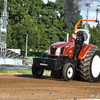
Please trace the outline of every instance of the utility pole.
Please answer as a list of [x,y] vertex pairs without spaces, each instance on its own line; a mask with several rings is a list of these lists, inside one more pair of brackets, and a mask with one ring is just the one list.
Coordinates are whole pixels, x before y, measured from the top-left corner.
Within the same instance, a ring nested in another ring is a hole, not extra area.
[[100,12],[99,7],[100,9],[100,5],[97,5],[97,7],[96,14],[97,12],[96,17],[96,21],[98,21],[98,13]]
[[[88,17],[89,7],[92,7],[92,4],[88,3],[86,3],[85,6],[87,6],[87,14],[86,19],[88,20]],[[88,22],[87,20],[86,22],[85,29],[88,30]]]
[[100,28],[100,20],[98,20],[98,13],[100,12],[99,7],[100,9],[100,5],[97,5],[96,16],[96,22],[98,22],[97,27],[99,30]]
[[29,31],[25,31],[26,37],[26,48],[25,57],[27,57],[27,53],[28,41],[28,37]]

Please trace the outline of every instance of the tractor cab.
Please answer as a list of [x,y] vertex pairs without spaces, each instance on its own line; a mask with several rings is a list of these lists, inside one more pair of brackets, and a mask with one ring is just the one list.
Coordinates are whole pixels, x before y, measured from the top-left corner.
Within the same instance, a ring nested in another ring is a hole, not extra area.
[[85,44],[89,44],[90,35],[88,31],[85,29],[76,29],[78,30],[74,32],[77,33],[77,36],[82,39],[84,45]]

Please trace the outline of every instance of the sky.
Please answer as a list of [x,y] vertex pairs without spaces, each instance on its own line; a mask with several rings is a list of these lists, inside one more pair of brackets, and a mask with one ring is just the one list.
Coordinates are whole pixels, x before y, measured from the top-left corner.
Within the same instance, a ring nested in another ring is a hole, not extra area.
[[[93,20],[97,19],[96,18],[96,13],[97,5],[100,5],[100,0],[84,0],[88,3],[91,3],[92,5],[92,7],[89,7],[88,18],[88,19]],[[84,2],[81,2],[80,11],[81,9],[81,14],[83,17],[83,19],[86,19],[87,13],[87,6],[85,6]],[[91,27],[96,26],[98,24],[95,22],[88,22],[88,25],[89,23]],[[98,15],[98,20],[100,20],[100,12]],[[43,3],[47,3],[48,0],[44,0],[43,1],[45,2]],[[49,0],[50,1],[55,2],[55,0]],[[93,2],[90,2],[91,1]],[[84,21],[84,23],[85,23],[85,22]]]

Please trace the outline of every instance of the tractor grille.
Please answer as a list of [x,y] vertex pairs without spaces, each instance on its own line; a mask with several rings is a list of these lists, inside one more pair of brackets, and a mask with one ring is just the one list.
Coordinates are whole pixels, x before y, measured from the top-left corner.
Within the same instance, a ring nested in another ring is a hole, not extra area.
[[64,48],[63,46],[61,49],[61,54],[63,54]]
[[51,54],[55,54],[57,48],[51,48]]
[[[55,54],[56,50],[58,49],[56,48],[51,48],[51,54]],[[61,49],[61,53],[62,55],[64,51],[64,47],[62,47]]]

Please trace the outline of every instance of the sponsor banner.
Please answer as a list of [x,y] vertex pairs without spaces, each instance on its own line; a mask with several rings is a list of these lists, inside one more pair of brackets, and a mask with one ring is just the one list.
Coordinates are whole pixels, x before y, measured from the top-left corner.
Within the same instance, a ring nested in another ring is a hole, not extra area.
[[18,59],[14,59],[13,61],[14,65],[20,65],[19,60]]
[[33,62],[33,60],[23,60],[22,63],[24,65],[32,66]]
[[22,62],[22,60],[19,60],[19,64],[22,65],[23,65]]
[[4,64],[4,60],[2,59],[0,59],[0,64]]
[[4,59],[5,64],[14,65],[14,63],[13,59]]
[[32,66],[33,62],[33,60],[28,60],[16,59],[7,59],[9,58],[6,59],[0,58],[0,64],[3,65],[1,64],[8,65],[23,65]]
[[7,59],[9,58],[6,59],[0,58],[0,64],[4,64],[7,65],[5,64],[10,65],[22,65],[22,60],[16,59]]

